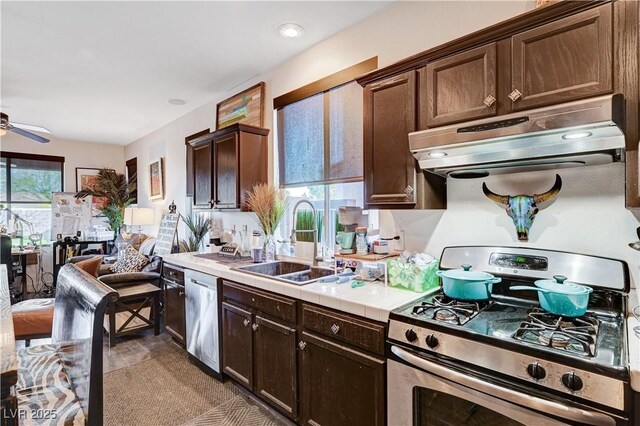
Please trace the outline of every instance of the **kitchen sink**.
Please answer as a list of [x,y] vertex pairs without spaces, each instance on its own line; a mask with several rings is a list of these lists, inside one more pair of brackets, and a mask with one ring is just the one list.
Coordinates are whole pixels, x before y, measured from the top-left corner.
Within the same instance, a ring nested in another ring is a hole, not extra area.
[[323,277],[335,274],[334,270],[329,268],[315,267],[302,263],[283,261],[275,261],[266,263],[256,264],[233,268],[235,270],[248,273],[253,275],[272,278],[284,282],[295,285],[305,285],[314,282]]

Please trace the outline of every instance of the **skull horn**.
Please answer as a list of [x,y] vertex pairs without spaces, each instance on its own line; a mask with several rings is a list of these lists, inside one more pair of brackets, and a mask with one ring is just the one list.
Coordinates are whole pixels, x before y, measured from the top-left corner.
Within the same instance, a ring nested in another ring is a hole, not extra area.
[[484,193],[487,197],[493,201],[506,207],[507,206],[509,205],[509,196],[496,194],[488,189],[487,185],[483,181],[483,185],[482,188]]
[[541,194],[534,194],[534,200],[537,204],[539,203],[551,201],[557,197],[562,187],[562,181],[560,176],[556,173],[556,179],[554,184],[552,188],[546,192]]

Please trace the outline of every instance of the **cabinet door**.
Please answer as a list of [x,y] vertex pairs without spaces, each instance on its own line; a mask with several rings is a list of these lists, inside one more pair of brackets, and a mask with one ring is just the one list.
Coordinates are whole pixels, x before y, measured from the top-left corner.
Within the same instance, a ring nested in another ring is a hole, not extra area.
[[611,92],[612,88],[612,4],[606,4],[516,35],[512,37],[512,70],[511,99],[505,100],[512,103],[513,110],[517,110],[569,101]]
[[256,315],[255,320],[256,327],[254,335],[254,360],[255,374],[254,391],[284,412],[295,418],[297,414],[297,386],[296,337],[295,329]]
[[408,134],[416,129],[416,81],[415,70],[367,85],[364,91],[364,171],[365,203],[370,207],[412,207],[416,202],[416,162],[409,149]]
[[250,312],[226,303],[222,303],[223,355],[223,372],[231,377],[246,387],[251,389],[253,385],[253,341],[252,318]]
[[303,424],[308,425],[344,426],[363,425],[383,425],[385,421],[385,406],[384,361],[341,346],[304,332],[302,337],[303,347],[300,351],[301,355],[301,407]]
[[218,139],[214,139],[215,147],[215,168],[216,206],[222,208],[235,208],[239,207],[238,179],[238,133],[231,133]]
[[496,43],[491,44],[467,51],[462,52],[427,64],[426,81],[426,92],[420,93],[421,99],[426,99],[427,105],[427,126],[431,127],[497,115],[497,66]]
[[213,155],[212,146],[211,142],[206,142],[193,147],[193,196],[195,206],[210,207],[213,191],[212,180],[213,174],[212,165]]
[[185,345],[185,307],[184,286],[172,282],[168,280],[164,280],[164,309],[166,329],[168,333],[182,344]]

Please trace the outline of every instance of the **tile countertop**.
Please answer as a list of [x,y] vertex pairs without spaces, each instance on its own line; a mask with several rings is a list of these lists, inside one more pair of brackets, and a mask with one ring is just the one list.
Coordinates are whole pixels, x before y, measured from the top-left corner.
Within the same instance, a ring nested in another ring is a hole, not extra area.
[[390,311],[421,297],[427,293],[418,293],[386,286],[380,282],[371,283],[367,282],[363,287],[352,289],[349,282],[343,284],[327,283],[316,283],[300,286],[284,283],[273,279],[263,278],[237,271],[232,270],[230,266],[208,259],[195,257],[193,253],[177,253],[163,256],[163,260],[167,263],[213,275],[260,289],[269,291],[356,315],[383,322],[387,322]]

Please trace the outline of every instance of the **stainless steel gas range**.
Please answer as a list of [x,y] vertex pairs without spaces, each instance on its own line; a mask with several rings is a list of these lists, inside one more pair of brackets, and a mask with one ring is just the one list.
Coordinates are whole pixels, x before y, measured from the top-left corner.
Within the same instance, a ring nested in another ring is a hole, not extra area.
[[[388,363],[388,424],[393,426],[414,425],[631,425],[632,397],[629,385],[627,338],[625,325],[629,280],[628,265],[623,261],[599,257],[539,249],[474,246],[445,248],[441,260],[440,269],[452,269],[466,263],[502,278],[502,283],[494,285],[491,299],[483,302],[465,302],[452,300],[437,292],[391,312],[387,345]],[[510,291],[508,287],[551,277],[557,274],[567,275],[573,281],[593,288],[587,313],[579,318],[561,317],[549,314],[540,309],[536,292]]]

